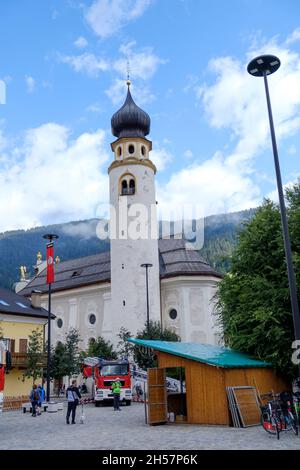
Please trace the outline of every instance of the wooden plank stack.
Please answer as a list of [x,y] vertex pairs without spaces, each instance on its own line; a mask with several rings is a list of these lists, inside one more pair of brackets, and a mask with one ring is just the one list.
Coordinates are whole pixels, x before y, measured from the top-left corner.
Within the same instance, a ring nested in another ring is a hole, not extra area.
[[260,424],[261,415],[260,410],[259,404],[257,396],[257,392],[255,387],[245,386],[238,386],[236,387],[226,387],[227,394],[229,406],[234,427],[246,427],[258,425]]

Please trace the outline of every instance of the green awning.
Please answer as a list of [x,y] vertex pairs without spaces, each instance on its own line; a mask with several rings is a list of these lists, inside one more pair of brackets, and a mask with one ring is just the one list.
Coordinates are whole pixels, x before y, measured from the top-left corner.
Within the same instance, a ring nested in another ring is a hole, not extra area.
[[129,342],[158,351],[164,352],[172,355],[177,356],[218,367],[229,368],[250,368],[258,367],[260,368],[271,367],[273,366],[269,363],[254,359],[247,355],[230,349],[208,344],[177,342],[173,342],[153,340],[128,339]]

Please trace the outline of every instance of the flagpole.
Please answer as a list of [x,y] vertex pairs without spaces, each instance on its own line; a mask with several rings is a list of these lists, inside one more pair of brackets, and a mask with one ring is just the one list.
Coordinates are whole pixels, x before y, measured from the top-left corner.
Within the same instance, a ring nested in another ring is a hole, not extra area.
[[48,286],[48,329],[47,356],[47,384],[46,397],[46,401],[49,402],[50,400],[50,368],[51,348],[51,287],[52,283],[49,283]]
[[[47,272],[48,294],[48,325],[47,348],[47,378],[46,397],[46,401],[49,402],[50,400],[50,370],[51,348],[51,303],[52,283],[54,280],[54,260],[53,241],[54,239],[58,239],[58,235],[52,234],[47,234],[42,237],[50,241],[47,244],[47,255],[46,259],[47,263]],[[49,255],[50,249],[52,256]]]

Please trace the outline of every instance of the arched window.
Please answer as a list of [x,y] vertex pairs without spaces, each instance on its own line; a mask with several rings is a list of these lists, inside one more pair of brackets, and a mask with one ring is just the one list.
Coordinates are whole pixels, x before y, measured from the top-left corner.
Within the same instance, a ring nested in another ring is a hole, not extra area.
[[142,145],[141,150],[142,156],[145,156],[146,154],[146,149],[144,145]]
[[122,148],[120,145],[117,150],[117,154],[119,158],[120,157],[122,156]]
[[121,194],[123,195],[127,195],[128,193],[128,184],[126,179],[124,179],[122,180],[121,189]]
[[130,144],[128,148],[128,152],[130,153],[131,156],[134,152],[134,145]]
[[123,175],[120,181],[120,195],[134,195],[135,193],[135,180],[134,176],[130,174],[125,174],[127,175]]
[[135,192],[135,181],[134,179],[130,179],[129,184],[129,194],[133,195]]

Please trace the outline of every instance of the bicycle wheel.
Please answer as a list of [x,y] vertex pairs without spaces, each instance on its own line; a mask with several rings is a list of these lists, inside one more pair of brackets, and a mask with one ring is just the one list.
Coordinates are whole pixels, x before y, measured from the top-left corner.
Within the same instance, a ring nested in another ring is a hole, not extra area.
[[277,434],[278,434],[278,427],[275,420],[270,414],[268,410],[266,410],[262,412],[261,417],[261,423],[266,432],[267,432],[274,435]]
[[295,435],[298,436],[298,427],[295,417],[292,412],[289,412],[290,418],[291,427]]

